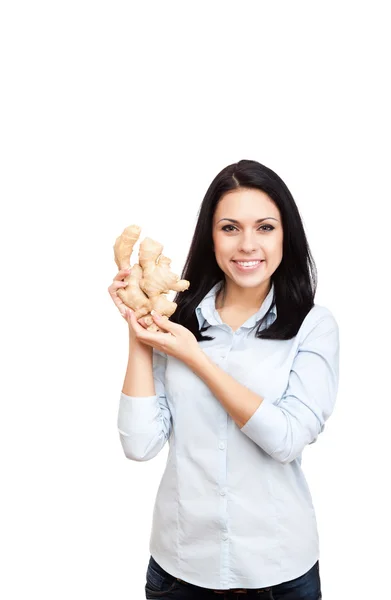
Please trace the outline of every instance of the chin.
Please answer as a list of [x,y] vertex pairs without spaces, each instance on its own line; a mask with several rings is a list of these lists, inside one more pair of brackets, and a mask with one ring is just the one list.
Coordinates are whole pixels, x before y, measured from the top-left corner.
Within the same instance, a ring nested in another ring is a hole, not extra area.
[[252,279],[244,277],[241,278],[236,276],[232,276],[232,274],[226,276],[234,283],[241,288],[248,289],[260,287],[263,284],[268,281],[269,277],[263,276],[260,278],[252,278]]

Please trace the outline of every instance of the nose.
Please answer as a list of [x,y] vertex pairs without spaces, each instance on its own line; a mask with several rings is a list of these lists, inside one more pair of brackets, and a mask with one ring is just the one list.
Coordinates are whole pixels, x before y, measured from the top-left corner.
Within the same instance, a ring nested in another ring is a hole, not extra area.
[[259,243],[256,238],[256,233],[252,232],[244,232],[240,240],[239,246],[238,250],[246,254],[250,254],[257,251],[258,247],[259,247]]

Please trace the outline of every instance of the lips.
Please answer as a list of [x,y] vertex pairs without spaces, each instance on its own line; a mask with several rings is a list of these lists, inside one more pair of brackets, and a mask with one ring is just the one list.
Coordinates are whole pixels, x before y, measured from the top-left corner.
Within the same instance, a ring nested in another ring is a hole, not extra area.
[[[257,260],[257,264],[251,264],[248,266],[243,265],[245,264],[240,264],[238,263],[243,262],[244,263],[248,261],[232,261],[235,265],[236,269],[242,272],[248,271],[252,272],[256,270],[261,267],[261,265],[266,261],[262,260]],[[250,263],[254,263],[255,261],[254,259],[253,261],[249,261]]]

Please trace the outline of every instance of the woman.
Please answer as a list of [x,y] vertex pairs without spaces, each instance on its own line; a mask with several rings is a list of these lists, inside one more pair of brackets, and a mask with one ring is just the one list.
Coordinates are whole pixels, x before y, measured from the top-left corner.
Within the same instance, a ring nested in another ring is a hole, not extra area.
[[169,454],[155,502],[145,598],[184,599],[255,598],[316,600],[321,597],[317,524],[309,490],[300,464],[303,447],[316,441],[334,407],[338,387],[339,341],[338,326],[330,310],[315,303],[316,271],[298,209],[288,188],[276,173],[255,161],[244,160],[224,168],[212,182],[202,203],[190,250],[181,277],[190,281],[190,290],[176,295],[177,309],[170,320],[155,314],[155,320],[162,332],[148,332],[142,319],[138,322],[116,294],[128,272],[119,271],[108,291],[129,325],[130,343],[129,361],[119,405],[118,428],[124,452],[129,459],[140,461],[152,459],[169,440]]

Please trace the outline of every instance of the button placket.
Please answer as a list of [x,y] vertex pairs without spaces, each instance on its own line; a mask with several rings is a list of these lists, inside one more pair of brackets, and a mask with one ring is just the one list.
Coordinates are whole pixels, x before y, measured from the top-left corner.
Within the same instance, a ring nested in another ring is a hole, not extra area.
[[[216,449],[219,469],[218,476],[216,493],[218,505],[219,531],[219,536],[221,547],[220,565],[221,581],[222,586],[228,588],[229,579],[231,575],[230,568],[228,530],[227,495],[227,453],[229,416],[226,411],[222,410],[219,414],[218,426],[216,444]],[[223,539],[223,534],[227,539]]]

